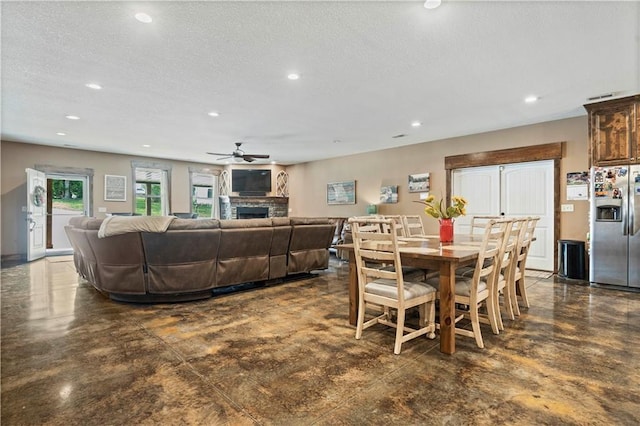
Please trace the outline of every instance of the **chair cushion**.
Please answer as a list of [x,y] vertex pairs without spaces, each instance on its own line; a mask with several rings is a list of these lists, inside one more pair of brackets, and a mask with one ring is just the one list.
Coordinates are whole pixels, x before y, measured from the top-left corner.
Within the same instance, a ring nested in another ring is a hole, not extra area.
[[[397,285],[395,280],[385,279],[378,279],[369,283],[365,287],[365,293],[373,294],[397,300]],[[425,283],[420,282],[404,281],[404,298],[407,300],[433,293],[436,291],[433,287]]]
[[[456,275],[455,294],[461,296],[470,296],[470,292],[472,280],[471,278],[464,277]],[[439,289],[439,276],[438,276],[427,279],[426,283],[436,289]],[[487,289],[487,283],[482,279],[478,285],[478,292],[481,292]]]
[[[425,271],[422,269],[414,267],[403,266],[402,268],[403,278],[405,278],[406,279],[408,275],[416,275],[416,276],[421,278],[425,276]],[[390,265],[381,268],[382,270],[391,271],[395,271],[395,270],[394,266]]]
[[[470,296],[471,285],[473,279],[456,276],[455,293],[456,295],[465,296]],[[477,291],[481,292],[487,289],[487,285],[484,280],[480,280]]]

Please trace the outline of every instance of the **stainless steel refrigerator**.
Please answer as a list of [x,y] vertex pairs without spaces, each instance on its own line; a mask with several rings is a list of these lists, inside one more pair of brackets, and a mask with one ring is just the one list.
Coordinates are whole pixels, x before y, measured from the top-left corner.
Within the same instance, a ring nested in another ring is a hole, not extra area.
[[631,166],[593,167],[591,171],[591,183],[592,187],[590,217],[590,247],[589,276],[592,283],[604,284],[640,288],[640,166]]

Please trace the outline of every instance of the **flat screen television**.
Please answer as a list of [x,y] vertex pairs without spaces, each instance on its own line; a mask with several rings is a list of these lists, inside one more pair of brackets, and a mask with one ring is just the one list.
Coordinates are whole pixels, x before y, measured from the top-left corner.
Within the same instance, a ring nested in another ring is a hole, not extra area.
[[271,170],[267,169],[232,169],[232,192],[237,192],[243,195],[265,195],[265,193],[271,192]]

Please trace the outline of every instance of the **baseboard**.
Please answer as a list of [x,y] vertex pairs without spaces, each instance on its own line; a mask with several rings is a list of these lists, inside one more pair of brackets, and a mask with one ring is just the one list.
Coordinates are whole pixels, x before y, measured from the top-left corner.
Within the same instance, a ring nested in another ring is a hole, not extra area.
[[0,268],[10,267],[26,263],[27,261],[25,254],[14,254],[10,255],[0,255]]

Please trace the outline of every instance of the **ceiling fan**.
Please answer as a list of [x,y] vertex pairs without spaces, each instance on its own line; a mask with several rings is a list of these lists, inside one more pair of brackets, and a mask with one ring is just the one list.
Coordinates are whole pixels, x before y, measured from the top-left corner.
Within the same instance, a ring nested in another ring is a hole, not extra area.
[[219,155],[224,156],[216,160],[222,160],[226,159],[231,158],[238,162],[242,161],[251,162],[255,161],[255,159],[267,159],[271,156],[264,154],[247,154],[240,148],[243,142],[235,142],[236,148],[232,153],[219,153],[207,152],[207,154],[214,155]]

